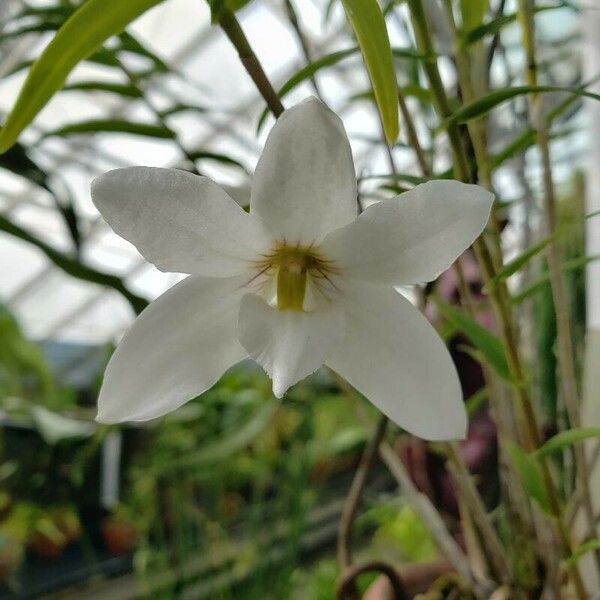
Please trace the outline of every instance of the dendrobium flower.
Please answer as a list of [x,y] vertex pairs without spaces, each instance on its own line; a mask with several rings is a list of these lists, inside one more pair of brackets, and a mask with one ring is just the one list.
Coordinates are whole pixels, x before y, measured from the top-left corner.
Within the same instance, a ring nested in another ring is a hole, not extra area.
[[466,418],[458,376],[445,346],[427,320],[393,286],[433,280],[457,258],[483,230],[494,197],[480,187],[447,180],[430,181],[396,197],[372,205],[358,216],[356,180],[350,146],[341,120],[322,103],[312,97],[284,112],[272,129],[255,171],[248,214],[210,179],[179,170],[141,167],[118,169],[98,177],[92,184],[93,203],[116,232],[134,244],[142,255],[161,270],[191,274],[144,309],[120,343],[107,367],[99,399],[98,421],[108,423],[155,418],[173,410],[211,387],[229,367],[249,356],[261,365],[272,379],[274,395],[281,398],[288,388],[325,364],[339,374],[397,424],[416,435],[433,440],[464,437]]

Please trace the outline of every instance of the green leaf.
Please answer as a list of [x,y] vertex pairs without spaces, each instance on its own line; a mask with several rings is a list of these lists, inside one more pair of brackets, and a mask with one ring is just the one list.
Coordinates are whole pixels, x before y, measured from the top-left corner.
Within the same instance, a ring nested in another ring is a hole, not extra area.
[[[481,25],[481,18],[479,23],[475,23],[471,26],[464,27],[465,32],[461,37],[461,43],[466,46],[476,43],[488,35],[494,35],[500,32],[504,27],[517,21],[517,13],[510,13],[512,14],[502,15],[491,20]],[[535,12],[541,12],[565,7],[565,3],[559,3],[559,4],[539,6],[535,7]],[[465,4],[470,5],[470,0],[461,0],[461,4]],[[464,9],[463,11],[463,19],[464,17]]]
[[0,154],[12,146],[23,129],[29,124],[48,101],[63,85],[68,75],[77,64],[97,50],[106,39],[121,32],[129,23],[163,0],[128,0],[124,2],[107,2],[103,0],[86,0],[67,20],[33,65],[15,103],[0,132]]
[[393,144],[399,135],[398,92],[392,53],[384,17],[376,0],[342,0],[347,17],[356,35],[371,81],[374,91],[386,138],[389,144]]
[[448,304],[439,301],[437,304],[441,314],[464,334],[478,350],[482,353],[486,360],[504,380],[512,381],[504,350],[501,341],[492,333],[469,316],[463,311]]
[[489,391],[487,387],[484,387],[479,390],[473,393],[465,402],[466,409],[469,417],[473,417],[479,410],[484,403],[488,400],[489,396]]
[[580,88],[568,88],[557,86],[538,85],[534,86],[524,85],[494,91],[462,107],[441,123],[438,129],[446,129],[448,126],[459,123],[464,123],[476,118],[484,116],[497,106],[515,97],[527,94],[531,94],[555,92],[559,92],[571,94],[577,96],[583,96],[597,100],[600,100],[600,95],[585,90]]
[[202,150],[196,150],[189,153],[192,160],[200,160],[207,159],[216,161],[221,163],[230,165],[235,166],[241,169],[247,174],[249,173],[248,169],[242,163],[237,160],[230,157],[224,154],[211,152]]
[[64,86],[61,91],[99,91],[117,94],[125,97],[134,98],[144,97],[142,93],[136,86],[129,84],[112,83],[99,81],[83,81]]
[[201,106],[183,103],[177,103],[159,112],[162,119],[183,112],[189,111],[202,113],[206,112],[206,108]]
[[130,291],[119,277],[92,268],[58,251],[17,225],[0,215],[0,230],[5,232],[37,247],[57,266],[70,275],[82,280],[110,287],[120,293],[129,301],[136,313],[140,313],[148,304],[146,300]]
[[489,6],[489,0],[460,0],[460,4],[462,17],[462,25],[464,30],[470,30],[480,25],[484,18]]
[[550,505],[542,474],[540,468],[534,458],[528,454],[518,446],[511,442],[506,442],[505,447],[518,473],[522,485],[528,496],[535,500],[539,505],[547,514],[551,514]]
[[256,437],[268,426],[277,408],[280,404],[276,401],[269,401],[260,407],[248,422],[226,435],[200,449],[199,451],[187,456],[179,458],[172,463],[162,466],[157,470],[164,470],[172,473],[174,469],[178,470],[191,468],[196,469],[217,464],[243,449],[253,442]]
[[75,134],[96,133],[108,132],[125,133],[151,137],[168,139],[174,137],[173,131],[161,125],[157,125],[144,123],[138,123],[121,120],[92,120],[64,126],[54,130],[45,133],[43,137],[56,136],[62,137]]
[[[545,286],[549,284],[549,273],[545,271],[539,278],[516,294],[511,298],[511,302],[515,304],[520,303],[535,294],[543,290]],[[595,255],[591,256],[583,256],[567,261],[562,264],[562,271],[567,272],[579,269],[584,267],[589,263],[594,261],[600,259],[600,255]]]
[[[360,47],[352,47],[326,55],[308,64],[288,79],[278,91],[278,97],[283,98],[290,92],[303,82],[311,78],[316,73],[323,68],[335,65],[346,58],[350,57],[360,52]],[[399,48],[393,48],[392,53],[395,58],[417,60],[425,57],[409,48]],[[260,116],[257,126],[257,132],[260,132],[269,113],[268,107],[263,110]],[[421,93],[428,95],[428,101],[430,101],[429,92],[421,88]],[[414,88],[410,88],[414,95],[419,95]],[[369,93],[374,93],[370,88]]]
[[[515,156],[524,152],[531,147],[535,145],[536,141],[536,135],[534,129],[528,129],[517,135],[503,150],[491,157],[491,162],[494,169],[498,168],[507,160]],[[557,130],[550,133],[550,140],[560,139],[572,134],[579,130],[569,127]]]
[[585,542],[575,549],[571,556],[565,559],[562,564],[567,568],[572,566],[576,564],[579,560],[581,558],[588,553],[593,551],[600,550],[600,538],[595,538],[597,539],[592,539]]
[[[325,67],[333,65],[339,62],[345,58],[353,55],[359,52],[359,47],[354,47],[332,53],[310,63],[301,69],[286,81],[278,91],[279,98],[283,99],[287,94],[304,81],[312,77],[316,72]],[[263,110],[260,116],[257,126],[257,132],[260,132],[269,113],[268,107]]]
[[580,442],[592,438],[600,438],[600,427],[584,427],[580,428],[576,428],[560,432],[545,442],[534,454],[539,458],[543,458],[553,453]]
[[401,182],[405,182],[409,183],[413,185],[418,185],[424,183],[429,180],[429,178],[417,176],[411,174],[403,173],[390,173],[388,174],[383,174],[367,175],[359,178],[359,182],[377,179],[384,179],[392,181]]
[[25,147],[18,143],[16,143],[6,152],[0,156],[0,168],[5,168],[13,173],[26,178],[35,184],[42,187],[51,194],[54,203],[71,235],[75,247],[78,248],[81,242],[77,215],[71,198],[67,196],[60,199],[51,187],[49,175],[30,158],[27,153]]
[[544,250],[554,238],[554,236],[550,236],[531,246],[511,261],[505,264],[503,268],[491,279],[488,282],[484,288],[484,290],[493,290],[498,283],[507,279],[518,271],[535,256]]

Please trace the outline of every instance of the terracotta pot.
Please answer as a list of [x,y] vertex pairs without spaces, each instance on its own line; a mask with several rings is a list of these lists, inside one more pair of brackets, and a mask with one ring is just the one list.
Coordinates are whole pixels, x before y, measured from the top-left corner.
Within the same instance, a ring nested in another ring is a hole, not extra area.
[[67,544],[66,538],[54,539],[42,532],[34,533],[29,542],[29,546],[34,554],[41,558],[55,560],[61,557]]
[[101,524],[101,531],[104,542],[109,552],[114,555],[120,555],[127,554],[133,551],[136,545],[138,537],[137,531],[134,525],[127,521],[111,518],[105,518]]

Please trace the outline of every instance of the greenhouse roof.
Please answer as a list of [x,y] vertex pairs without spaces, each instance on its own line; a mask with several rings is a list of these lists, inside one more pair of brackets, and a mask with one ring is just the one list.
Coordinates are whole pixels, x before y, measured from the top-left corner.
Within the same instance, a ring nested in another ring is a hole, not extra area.
[[[177,131],[180,144],[189,149],[197,149],[204,155],[196,162],[201,172],[232,188],[232,192],[242,203],[265,136],[272,123],[271,116],[257,137],[257,124],[264,105],[230,43],[218,28],[211,26],[208,6],[197,0],[168,0],[146,13],[129,30],[173,70],[147,79],[148,96],[159,110],[176,102],[192,104],[204,112],[182,112],[169,118],[169,126]],[[142,100],[133,101],[102,92],[70,90],[57,94],[22,137],[35,159],[51,176],[54,188],[64,190],[65,197],[72,197],[82,239],[79,258],[97,270],[119,275],[133,293],[152,300],[180,279],[181,275],[161,273],[142,258],[134,247],[112,232],[91,204],[89,189],[92,178],[109,169],[126,165],[181,166],[183,155],[174,141],[115,133],[43,138],[44,133],[68,124],[91,119],[109,118],[152,123],[155,117]],[[115,290],[73,278],[55,266],[40,249],[15,236],[0,234],[0,298],[16,315],[28,336],[39,339],[58,339],[87,344],[99,344],[117,339],[135,316],[130,304]],[[328,90],[325,99],[343,118],[353,146],[358,175],[389,172],[389,158],[380,142],[381,131],[376,111],[369,102],[350,102],[351,97],[369,90],[364,69],[349,69],[360,57],[356,55],[316,74],[315,83]],[[284,2],[265,0],[252,3],[239,13],[243,28],[276,88],[307,63],[302,46],[289,20]],[[69,255],[75,246],[49,192],[21,177],[0,169],[0,213],[59,252]],[[311,56],[318,57],[354,46],[340,8],[335,2],[329,20],[322,19],[324,0],[307,0],[303,5],[301,28]],[[52,34],[32,33],[1,43],[0,74],[10,72],[17,63],[37,55]],[[93,80],[120,83],[112,69],[87,62],[79,65],[67,80],[70,84]],[[27,72],[23,70],[0,81],[0,112],[9,111]],[[413,154],[400,145],[393,151],[398,171],[415,173]],[[404,48],[410,41],[401,21],[388,23],[393,45]],[[309,79],[284,98],[287,106],[316,91]],[[139,55],[125,56],[129,69],[144,68]],[[12,1],[3,6],[5,12],[19,8],[23,3]],[[227,164],[220,158],[223,154],[240,164]],[[29,2],[30,6],[41,6],[49,2]],[[509,187],[507,197],[517,193]]]

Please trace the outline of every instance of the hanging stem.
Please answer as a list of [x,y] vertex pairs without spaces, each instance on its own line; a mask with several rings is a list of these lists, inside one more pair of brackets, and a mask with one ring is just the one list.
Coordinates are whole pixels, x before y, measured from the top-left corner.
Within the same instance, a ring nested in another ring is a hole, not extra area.
[[[557,327],[557,349],[564,403],[567,410],[571,427],[580,427],[579,406],[579,397],[576,379],[574,347],[570,322],[568,301],[562,274],[560,244],[556,235],[557,227],[556,198],[551,161],[548,129],[544,113],[543,95],[531,93],[528,98],[531,117],[542,159],[544,192],[543,201],[546,226],[546,233],[552,240],[548,246],[547,259]],[[522,37],[527,59],[526,77],[528,85],[537,86],[538,80],[535,44],[534,5],[532,0],[518,0],[518,14],[522,29]],[[589,471],[585,451],[582,446],[576,446],[577,479],[579,484],[584,512],[588,523],[589,536],[596,537],[593,506],[589,484]],[[600,571],[600,550],[594,553],[597,567]]]
[[456,442],[449,442],[444,445],[449,460],[448,463],[457,487],[481,533],[486,547],[490,555],[493,567],[497,575],[503,583],[510,585],[514,580],[504,554],[504,550],[495,530],[490,521],[487,512],[476,487],[460,453],[460,448]]
[[371,437],[363,453],[344,504],[338,530],[338,558],[343,571],[352,565],[352,551],[351,547],[352,527],[361,499],[363,491],[367,481],[368,475],[378,454],[379,446],[384,437],[388,422],[387,417],[381,416]]
[[[526,379],[520,356],[511,312],[507,300],[509,295],[504,284],[490,287],[490,299],[501,330],[502,339],[521,412],[522,429],[526,450],[532,451],[538,448],[542,442],[532,401],[525,386]],[[563,556],[568,557],[572,552],[570,539],[562,518],[562,512],[559,494],[552,477],[547,460],[541,459],[540,465],[545,487],[548,494],[550,507],[557,525]],[[408,0],[419,50],[427,56],[433,56],[433,47],[421,0]],[[437,110],[442,118],[450,117],[451,111],[435,58],[425,60],[424,67],[429,79]],[[470,173],[463,145],[455,125],[448,127],[448,134],[453,151],[455,171],[459,178],[465,181],[470,181]],[[485,283],[490,282],[496,273],[494,261],[484,240],[480,237],[473,246],[481,267]],[[578,598],[583,600],[587,597],[577,565],[571,565],[570,570]]]
[[402,91],[400,90],[398,94],[399,107],[403,118],[406,129],[406,133],[409,144],[413,149],[421,171],[424,177],[431,177],[432,171],[421,145],[413,119],[405,99]]
[[393,600],[408,600],[408,596],[405,590],[403,582],[398,572],[390,565],[382,561],[371,561],[352,568],[345,574],[337,590],[336,595],[336,600],[347,600],[348,596],[353,594],[356,589],[356,581],[358,577],[364,573],[373,572],[379,572],[386,576],[392,589],[393,596]]
[[233,12],[225,8],[219,13],[219,23],[224,32],[236,49],[244,67],[254,82],[259,92],[260,92],[274,116],[278,117],[284,110],[283,104],[270,82],[239,23]]
[[487,582],[478,581],[472,572],[468,560],[463,551],[449,532],[441,516],[429,499],[416,488],[400,459],[388,443],[382,442],[379,447],[381,457],[394,477],[397,481],[410,504],[418,513],[430,532],[437,546],[463,579],[480,595],[482,585]]

